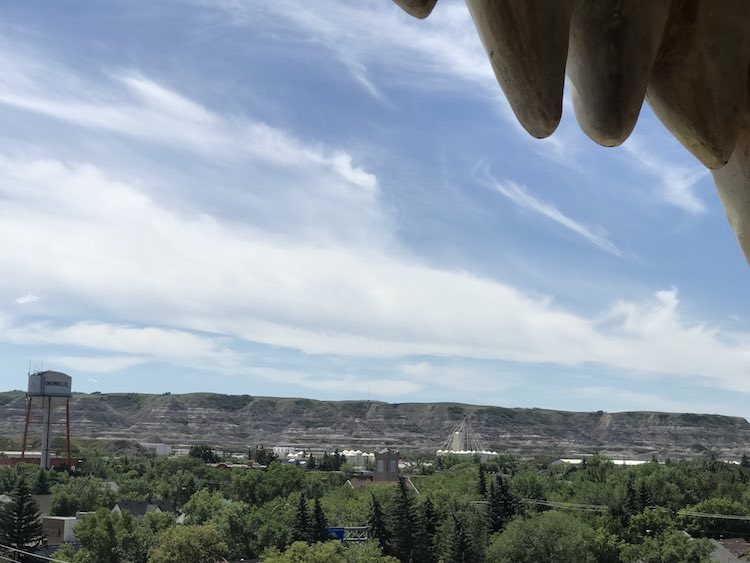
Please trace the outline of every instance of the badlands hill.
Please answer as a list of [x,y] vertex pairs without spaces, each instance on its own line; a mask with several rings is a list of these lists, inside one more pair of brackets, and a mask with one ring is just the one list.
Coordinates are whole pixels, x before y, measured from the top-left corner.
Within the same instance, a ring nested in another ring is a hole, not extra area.
[[[517,455],[573,455],[598,451],[618,458],[691,457],[714,453],[722,458],[733,459],[750,452],[750,425],[744,418],[702,414],[647,412],[570,412],[532,408],[509,408],[448,403],[387,403],[371,401],[322,401],[306,399],[196,393],[179,395],[103,394],[75,394],[71,406],[73,434],[79,436],[176,444],[207,443],[212,445],[243,448],[257,444],[307,447],[356,448],[369,451],[388,445],[406,451],[434,451],[442,446],[454,427],[466,416],[486,448]],[[21,391],[0,393],[0,436],[16,437],[22,434],[24,414],[24,396]],[[65,412],[60,408],[55,417],[61,431]]]

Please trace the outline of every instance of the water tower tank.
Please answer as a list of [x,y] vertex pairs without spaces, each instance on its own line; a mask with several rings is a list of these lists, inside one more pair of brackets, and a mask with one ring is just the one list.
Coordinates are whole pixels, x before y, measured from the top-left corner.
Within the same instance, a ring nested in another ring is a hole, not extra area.
[[[51,398],[51,402],[53,406],[57,404],[64,404],[66,399],[70,398],[72,394],[71,384],[72,378],[66,374],[54,371],[44,371],[30,374],[28,381],[28,389],[27,396],[31,397],[35,403],[41,402],[42,398]],[[39,397],[39,401],[35,400]]]

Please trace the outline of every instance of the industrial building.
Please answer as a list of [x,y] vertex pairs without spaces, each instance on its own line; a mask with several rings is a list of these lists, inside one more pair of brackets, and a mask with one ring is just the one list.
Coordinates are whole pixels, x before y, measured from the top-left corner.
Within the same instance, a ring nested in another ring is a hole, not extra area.
[[483,447],[469,422],[468,418],[465,417],[462,421],[451,433],[448,437],[442,448],[438,449],[436,453],[438,457],[449,456],[456,456],[468,458],[474,458],[476,455],[482,461],[487,461],[498,456],[498,452],[488,450]]

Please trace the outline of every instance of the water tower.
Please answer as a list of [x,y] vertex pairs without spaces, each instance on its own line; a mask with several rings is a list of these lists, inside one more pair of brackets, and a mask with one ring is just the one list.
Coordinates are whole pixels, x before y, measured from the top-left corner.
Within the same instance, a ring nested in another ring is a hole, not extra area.
[[25,454],[29,427],[33,408],[41,408],[42,414],[42,440],[40,466],[45,469],[50,469],[50,456],[52,421],[52,411],[58,407],[65,406],[66,412],[66,447],[67,463],[70,467],[70,399],[72,395],[71,384],[72,378],[64,373],[53,371],[41,371],[29,374],[28,385],[28,391],[26,395],[26,411],[22,449],[22,460]]

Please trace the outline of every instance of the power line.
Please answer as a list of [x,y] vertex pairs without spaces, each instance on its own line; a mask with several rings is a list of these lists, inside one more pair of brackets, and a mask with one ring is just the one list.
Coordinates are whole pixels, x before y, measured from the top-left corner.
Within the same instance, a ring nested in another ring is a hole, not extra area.
[[42,560],[49,561],[55,563],[67,563],[58,559],[54,559],[46,556],[40,555],[25,551],[2,544],[0,544],[0,548],[2,548],[25,555],[37,558]]
[[[548,501],[541,499],[520,498],[521,502],[537,505],[570,510],[587,511],[606,512],[609,508],[605,505],[583,504]],[[684,509],[676,511],[675,515],[686,516],[691,516],[699,518],[707,518],[733,520],[746,521],[750,521],[750,516],[743,515],[723,514],[717,514],[701,512],[695,512]],[[653,506],[648,508],[664,511],[668,511],[669,509],[662,507]],[[488,501],[475,501],[475,504],[488,504]]]

